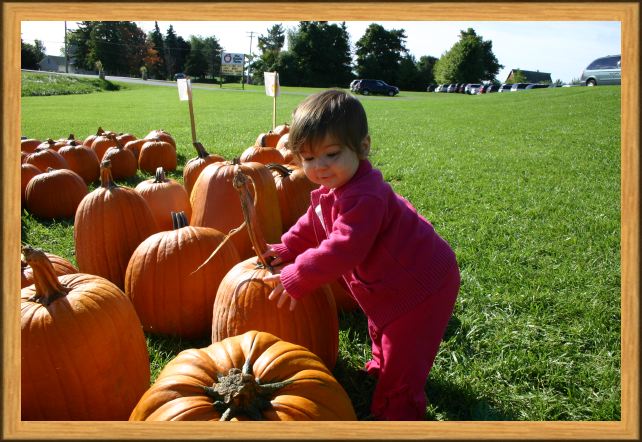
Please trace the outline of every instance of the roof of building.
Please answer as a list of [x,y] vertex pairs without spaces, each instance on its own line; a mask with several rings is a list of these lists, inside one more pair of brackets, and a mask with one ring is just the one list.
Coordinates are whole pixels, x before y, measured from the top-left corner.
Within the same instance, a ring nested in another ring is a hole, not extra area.
[[552,74],[538,71],[531,71],[520,69],[512,69],[507,78],[507,79],[511,77],[515,71],[520,71],[526,78],[527,82],[537,83],[541,81],[552,81],[551,75]]

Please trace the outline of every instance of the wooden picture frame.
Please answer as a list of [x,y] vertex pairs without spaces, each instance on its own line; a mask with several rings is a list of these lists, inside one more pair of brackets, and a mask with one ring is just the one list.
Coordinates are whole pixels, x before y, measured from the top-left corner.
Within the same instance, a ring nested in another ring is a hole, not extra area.
[[[482,8],[473,3],[450,3],[404,2],[378,3],[376,8],[368,7],[369,3],[232,2],[170,3],[26,2],[22,3],[4,2],[2,18],[2,99],[3,103],[2,162],[2,307],[3,414],[2,435],[3,439],[166,439],[169,435],[177,440],[198,439],[293,439],[484,439],[639,439],[639,371],[640,216],[639,172],[640,150],[639,3],[484,3]],[[20,137],[20,22],[24,20],[157,20],[161,21],[204,20],[267,20],[284,21],[317,20],[341,21],[438,20],[548,21],[567,20],[590,21],[620,21],[622,34],[622,63],[627,69],[622,78],[621,159],[621,356],[621,421],[608,422],[332,422],[310,423],[288,422],[215,423],[75,422],[29,422],[20,420],[20,367],[18,273],[20,246],[18,231],[20,225],[19,164],[17,147]]]

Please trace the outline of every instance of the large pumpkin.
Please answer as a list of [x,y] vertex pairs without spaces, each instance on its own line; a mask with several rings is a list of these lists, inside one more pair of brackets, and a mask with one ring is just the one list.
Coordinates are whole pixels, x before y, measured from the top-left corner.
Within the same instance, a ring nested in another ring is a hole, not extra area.
[[67,169],[69,166],[65,159],[56,151],[52,149],[45,148],[43,149],[37,149],[26,157],[24,163],[32,164],[42,171],[46,171],[48,168],[59,169]]
[[127,269],[125,280],[125,292],[131,298],[145,331],[159,334],[176,335],[187,338],[202,338],[211,335],[212,309],[217,289],[224,276],[239,260],[238,253],[231,242],[225,242],[213,260],[199,270],[194,272],[207,258],[211,251],[215,249],[223,242],[225,235],[215,229],[189,226],[185,214],[172,212],[174,223],[174,230],[156,233],[141,243],[132,254]]
[[176,152],[176,142],[172,135],[168,132],[163,129],[156,129],[150,131],[143,139],[150,140],[158,139],[160,140],[169,143],[173,148]]
[[175,170],[177,167],[177,159],[176,148],[170,143],[159,138],[151,138],[145,143],[141,147],[138,158],[138,163],[139,169],[153,175],[158,167],[163,167],[164,170],[169,171]]
[[160,231],[146,201],[133,189],[116,185],[112,179],[109,161],[101,163],[101,185],[86,196],[81,202],[77,210],[74,223],[74,236],[76,259],[80,271],[101,276],[109,280],[121,288],[123,287],[125,272],[132,253],[141,242],[154,233]]
[[103,133],[102,135],[98,135],[93,141],[91,145],[91,149],[95,152],[101,162],[105,153],[109,148],[117,146],[116,134],[112,133]]
[[42,143],[42,141],[38,139],[32,139],[26,138],[28,139],[22,139],[21,142],[21,151],[28,153],[30,153],[34,152],[37,147]]
[[172,179],[167,178],[162,167],[158,167],[154,178],[142,181],[134,188],[147,202],[157,223],[160,230],[172,230],[173,225],[171,212],[184,212],[188,222],[191,218],[192,211],[189,199],[189,195],[183,185]]
[[36,175],[29,181],[25,190],[25,205],[30,212],[39,217],[47,219],[58,218],[69,218],[73,217],[79,204],[88,193],[88,189],[87,185],[79,175],[71,170],[67,169],[61,169],[57,170],[49,168],[46,172]]
[[301,216],[306,213],[310,205],[310,192],[319,186],[310,181],[305,174],[302,168],[295,166],[286,167],[279,164],[268,164],[267,166],[272,172],[277,190],[283,227],[283,231],[287,231],[290,227],[294,225]]
[[74,140],[72,140],[67,145],[60,148],[58,152],[67,162],[69,168],[80,175],[87,184],[91,183],[98,180],[100,173],[100,162],[95,152],[89,148],[81,144]]
[[137,172],[138,164],[137,160],[134,154],[129,150],[124,149],[122,144],[116,139],[117,145],[106,150],[103,156],[102,160],[109,160],[111,163],[111,170],[113,179],[118,180],[130,178],[135,176]]
[[204,348],[184,350],[165,366],[156,381],[140,400],[130,416],[130,421],[173,421],[180,420],[203,421],[234,420],[259,420],[282,421],[300,420],[327,421],[356,420],[356,415],[347,393],[318,358],[303,347],[284,341],[268,333],[257,331],[250,331],[241,335],[228,338]]
[[258,162],[263,164],[276,163],[286,163],[282,155],[278,150],[273,147],[250,146],[241,154],[240,159],[241,162],[249,162],[253,161]]
[[[212,227],[226,234],[243,224],[243,215],[238,199],[238,194],[232,183],[236,166],[252,178],[257,191],[257,221],[260,225],[268,242],[273,243],[279,241],[282,231],[282,226],[276,187],[270,171],[262,164],[255,162],[240,163],[237,159],[233,161],[220,162],[211,164],[204,168],[197,180],[190,195],[192,210],[191,224],[197,226]],[[254,255],[249,238],[244,228],[232,237],[234,243],[241,258],[244,259]]]
[[193,144],[197,152],[197,157],[188,160],[184,167],[183,172],[184,186],[188,193],[191,194],[192,189],[198,177],[202,171],[207,165],[217,162],[226,161],[222,156],[208,153],[200,142],[194,142]]
[[35,284],[21,290],[21,420],[126,420],[139,399],[149,386],[150,378],[149,358],[145,338],[131,302],[115,285],[98,276],[83,274],[56,276],[50,262],[42,251],[27,248],[23,250],[26,262],[33,268]]
[[250,258],[234,266],[220,283],[215,300],[212,327],[212,341],[216,342],[254,329],[272,333],[282,339],[305,347],[321,358],[330,370],[334,367],[338,353],[338,321],[336,308],[333,296],[328,286],[323,286],[299,301],[294,311],[278,307],[276,302],[268,300],[268,296],[275,286],[277,282],[267,283],[262,280],[274,271],[260,255],[268,249],[256,220],[255,212],[245,175],[238,173],[235,178],[235,186],[239,191],[248,230],[253,246],[259,257]]
[[31,164],[26,163],[21,165],[21,206],[25,206],[25,194],[26,188],[30,180],[34,177],[43,172],[35,166]]

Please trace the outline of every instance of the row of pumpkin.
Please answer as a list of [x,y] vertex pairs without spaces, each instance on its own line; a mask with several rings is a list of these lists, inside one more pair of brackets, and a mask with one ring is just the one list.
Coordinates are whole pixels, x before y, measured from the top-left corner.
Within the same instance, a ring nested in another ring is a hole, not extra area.
[[[297,165],[268,165],[251,160],[209,161],[200,144],[195,146],[203,163],[190,192],[179,183],[166,179],[161,165],[149,187],[180,189],[190,197],[186,205],[163,206],[172,228],[161,228],[162,213],[155,214],[150,207],[175,201],[169,190],[148,192],[156,197],[114,183],[109,159],[100,164],[100,186],[82,198],[74,215],[74,241],[78,269],[62,258],[25,247],[22,268],[22,411],[24,420],[145,420],[258,418],[342,420],[356,418],[348,397],[330,373],[338,354],[338,308],[352,309],[357,306],[337,281],[302,300],[293,313],[266,299],[272,287],[261,280],[274,269],[257,256],[301,215],[309,204],[310,183]],[[149,357],[143,331],[192,338],[212,337],[211,347],[186,350],[168,364],[150,388]],[[258,138],[255,151],[277,150],[276,145],[264,147],[265,133]],[[245,397],[248,389],[253,392],[251,402]],[[240,177],[246,177],[245,185],[238,184]]]

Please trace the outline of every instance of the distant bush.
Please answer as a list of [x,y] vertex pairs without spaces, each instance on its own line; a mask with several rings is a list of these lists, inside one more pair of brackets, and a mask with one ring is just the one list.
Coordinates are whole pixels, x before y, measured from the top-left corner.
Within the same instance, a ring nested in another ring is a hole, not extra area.
[[21,79],[22,83],[21,88],[21,96],[45,96],[58,95],[85,94],[104,91],[113,91],[121,89],[121,87],[107,80],[96,78],[86,78],[67,75],[48,73],[40,73],[22,72]]

